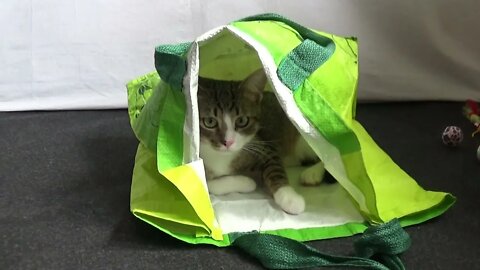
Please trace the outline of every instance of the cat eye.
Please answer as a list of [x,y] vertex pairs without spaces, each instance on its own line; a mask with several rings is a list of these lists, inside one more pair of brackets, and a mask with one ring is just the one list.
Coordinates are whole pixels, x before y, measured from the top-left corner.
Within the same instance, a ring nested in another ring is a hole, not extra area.
[[242,117],[238,117],[235,121],[235,124],[236,128],[242,128],[246,127],[249,123],[249,117],[245,116],[240,116]]
[[207,128],[212,129],[216,127],[217,127],[218,123],[216,119],[212,117],[206,117],[202,119],[203,123],[203,125]]

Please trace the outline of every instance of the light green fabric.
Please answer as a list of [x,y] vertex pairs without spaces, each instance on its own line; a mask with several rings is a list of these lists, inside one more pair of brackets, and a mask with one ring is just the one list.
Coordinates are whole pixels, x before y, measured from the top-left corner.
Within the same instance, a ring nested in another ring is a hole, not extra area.
[[[426,191],[417,184],[410,176],[391,160],[391,159],[373,140],[358,122],[354,121],[352,127],[361,144],[364,165],[370,181],[373,187],[376,204],[379,217],[381,221],[385,222],[397,217],[401,219],[409,220],[409,225],[415,224],[426,220],[440,214],[447,209],[454,203],[455,199],[452,195],[441,192],[436,192]],[[433,209],[437,207],[441,209]]]
[[[162,171],[182,165],[183,153],[183,120],[185,117],[185,102],[184,97],[179,88],[173,89],[171,85],[163,82],[155,71],[133,80],[127,84],[129,104],[129,114],[132,127],[138,139],[151,150],[156,151],[158,156],[166,157],[158,160],[158,170]],[[157,145],[162,145],[162,147],[157,147]]]
[[160,82],[160,78],[156,72],[152,72],[133,80],[127,84],[128,94],[128,109],[132,128],[135,134],[140,141],[151,150],[156,151],[159,121],[160,115],[154,111],[159,111],[162,105],[163,95],[165,93],[158,91],[154,91],[154,89]]
[[203,77],[221,80],[232,80],[239,81],[248,76],[251,71],[262,67],[258,60],[258,56],[253,52],[251,48],[238,38],[227,31],[222,31],[216,35],[214,39],[204,42],[199,50],[200,50],[199,60],[201,64],[200,73],[199,75]]
[[158,90],[164,94],[162,110],[152,112],[152,114],[158,114],[160,118],[157,142],[157,156],[162,158],[157,159],[158,170],[162,171],[182,165],[183,159],[183,128],[185,116],[185,100],[182,92],[177,89],[173,89],[167,84],[159,84],[164,87]]
[[216,240],[211,237],[212,232],[208,225],[204,222],[192,205],[178,187],[168,179],[157,171],[156,165],[157,159],[155,153],[146,148],[143,144],[139,144],[135,160],[135,165],[133,173],[131,192],[130,205],[131,211],[135,216],[161,230],[175,237],[187,242],[195,244],[200,243],[205,243],[214,244],[220,246],[225,246],[230,244],[227,236],[224,240]]

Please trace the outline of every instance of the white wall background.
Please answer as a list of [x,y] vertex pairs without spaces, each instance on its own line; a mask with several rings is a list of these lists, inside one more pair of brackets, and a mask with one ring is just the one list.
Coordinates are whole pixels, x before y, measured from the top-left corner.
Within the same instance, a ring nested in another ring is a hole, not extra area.
[[124,85],[128,80],[153,70],[153,53],[155,45],[193,40],[197,36],[212,28],[249,15],[268,12],[279,13],[309,27],[341,35],[358,36],[360,41],[360,73],[359,100],[463,100],[469,98],[480,99],[480,0],[399,0],[395,1],[373,0],[338,0],[334,1],[306,0],[289,1],[273,0],[211,1],[182,0],[178,1],[136,0],[0,0],[0,110],[115,108],[126,108],[126,91]]

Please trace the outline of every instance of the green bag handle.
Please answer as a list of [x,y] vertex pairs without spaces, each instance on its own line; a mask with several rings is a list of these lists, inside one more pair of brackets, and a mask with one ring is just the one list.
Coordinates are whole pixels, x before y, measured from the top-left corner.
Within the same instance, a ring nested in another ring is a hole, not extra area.
[[303,26],[278,14],[272,13],[265,13],[247,17],[237,21],[243,22],[250,21],[276,21],[281,22],[286,24],[298,32],[300,36],[304,39],[309,39],[314,41],[318,44],[324,47],[328,46],[329,44],[334,43],[330,38],[326,37],[315,32],[310,29]]
[[[317,47],[313,49],[308,51],[322,55],[322,57],[316,57],[317,61],[312,62],[313,64],[304,72],[300,72],[304,76],[308,75],[329,58],[335,49],[335,43],[329,38],[321,35],[303,26],[280,15],[272,13],[267,13],[248,17],[238,20],[239,22],[256,21],[278,21],[286,24],[295,30],[303,38],[306,43],[298,48],[290,58],[294,60],[299,58],[302,59],[304,58],[309,59],[309,54],[305,55],[305,48]],[[186,72],[187,65],[185,59],[186,54],[190,48],[191,42],[185,43],[161,45],[156,47],[154,56],[155,60],[155,67],[158,73],[164,82],[170,84],[173,88],[181,90],[182,86],[183,78]],[[288,72],[292,65],[287,65],[280,71],[281,73]],[[288,85],[294,87],[298,84],[298,78],[296,81]],[[281,77],[291,77],[283,75]],[[313,41],[317,44],[308,41]]]
[[186,54],[190,48],[191,42],[175,44],[169,44],[157,46],[155,49],[154,57],[155,67],[162,80],[163,81],[171,85],[175,89],[182,90],[183,78],[186,72],[187,66],[185,59]]
[[264,20],[281,22],[286,24],[295,30],[303,38],[302,42],[283,59],[279,65],[277,72],[279,78],[287,87],[293,91],[295,91],[304,81],[309,76],[332,56],[336,47],[333,40],[325,36],[319,34],[310,29],[303,26],[280,15],[271,13],[267,13],[244,18],[238,21],[260,21]]
[[289,53],[280,63],[277,70],[277,74],[280,80],[293,92],[300,87],[307,78],[332,56],[335,50],[335,43],[331,43],[325,47],[324,47],[309,39],[306,39]]
[[234,235],[233,245],[238,247],[254,257],[260,260],[263,266],[270,269],[296,269],[316,267],[347,267],[380,270],[404,270],[405,268],[398,255],[406,251],[411,246],[411,240],[409,236],[403,229],[397,219],[393,220],[380,226],[369,227],[359,239],[354,244],[355,249],[357,256],[338,256],[322,253],[312,247],[297,241],[279,236],[266,234],[250,233]]

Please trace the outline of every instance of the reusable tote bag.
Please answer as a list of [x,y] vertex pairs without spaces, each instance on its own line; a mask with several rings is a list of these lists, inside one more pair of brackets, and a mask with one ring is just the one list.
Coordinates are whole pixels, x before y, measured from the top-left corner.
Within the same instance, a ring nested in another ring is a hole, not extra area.
[[[275,235],[301,241],[347,236],[363,232],[371,225],[391,224],[391,220],[403,226],[413,225],[440,215],[454,203],[455,198],[448,193],[425,191],[381,150],[355,118],[356,95],[358,75],[358,48],[356,39],[341,37],[310,29],[275,14],[264,14],[247,18],[213,29],[189,43],[158,46],[155,51],[155,63],[156,71],[137,78],[127,84],[130,122],[133,130],[140,142],[136,156],[131,191],[131,211],[136,217],[177,238],[190,243],[204,243],[227,247],[242,235]],[[337,180],[338,184],[315,187],[302,187],[296,182],[300,168],[291,168],[287,171],[292,186],[306,198],[306,211],[299,215],[289,215],[274,207],[273,200],[259,189],[249,194],[209,195],[202,160],[199,156],[199,126],[197,98],[198,76],[223,80],[241,80],[258,68],[263,68],[268,78],[268,91],[274,92],[285,113],[324,163],[327,171]]]

